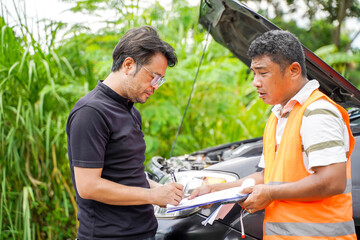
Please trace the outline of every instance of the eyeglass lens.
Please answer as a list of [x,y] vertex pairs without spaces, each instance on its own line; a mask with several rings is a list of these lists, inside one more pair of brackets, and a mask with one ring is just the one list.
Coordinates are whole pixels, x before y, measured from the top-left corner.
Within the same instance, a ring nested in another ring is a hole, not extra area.
[[158,75],[157,74],[151,82],[151,84],[154,88],[155,86],[160,87],[165,81],[165,79]]

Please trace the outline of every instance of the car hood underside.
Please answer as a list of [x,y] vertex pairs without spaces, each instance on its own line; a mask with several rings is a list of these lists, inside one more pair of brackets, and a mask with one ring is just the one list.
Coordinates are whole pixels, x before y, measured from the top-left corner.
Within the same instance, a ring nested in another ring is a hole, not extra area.
[[[215,40],[227,48],[246,65],[250,66],[251,60],[247,55],[247,51],[252,41],[263,33],[267,31],[279,28],[263,17],[235,0],[202,0],[201,4],[199,21],[210,33]],[[345,107],[360,107],[360,91],[348,81],[304,46],[303,47],[306,58],[306,64],[309,79],[315,79],[319,81],[320,85],[320,90],[326,94],[336,102]]]

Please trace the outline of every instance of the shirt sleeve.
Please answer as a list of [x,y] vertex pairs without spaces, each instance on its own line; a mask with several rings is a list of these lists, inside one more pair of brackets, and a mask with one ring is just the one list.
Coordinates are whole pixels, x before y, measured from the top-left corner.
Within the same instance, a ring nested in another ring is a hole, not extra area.
[[263,168],[265,168],[265,163],[264,154],[262,154],[259,162],[258,167]]
[[85,106],[76,111],[71,117],[69,124],[69,141],[70,141],[69,145],[71,152],[72,165],[77,167],[94,168],[102,168],[104,163],[104,158],[105,154],[106,144],[109,138],[109,134],[110,132],[104,119],[98,111],[91,107]]
[[305,153],[308,158],[308,171],[313,167],[322,166],[326,166],[334,163],[345,162],[347,161],[346,154],[348,147],[348,133],[342,117],[338,109],[326,100],[319,100],[309,105],[304,114],[301,130],[302,141]]

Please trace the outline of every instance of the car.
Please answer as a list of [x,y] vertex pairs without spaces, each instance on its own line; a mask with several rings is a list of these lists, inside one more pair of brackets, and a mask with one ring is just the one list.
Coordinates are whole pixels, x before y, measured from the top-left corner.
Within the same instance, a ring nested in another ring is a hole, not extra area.
[[[161,157],[153,157],[147,166],[148,173],[151,178],[161,183],[166,183],[171,181],[169,173],[174,170],[178,182],[183,183],[185,195],[189,193],[204,182],[208,184],[233,181],[261,170],[258,165],[262,152],[262,138],[255,138],[221,145],[201,150],[187,155],[172,157],[168,159]],[[155,214],[158,220],[159,225],[156,236],[157,239],[181,240],[192,239],[262,239],[264,211],[259,211],[253,214],[245,214],[243,218],[245,238],[241,237],[240,213],[241,207],[236,204],[224,219],[217,220],[211,225],[204,226],[200,223],[209,216],[220,204],[215,204],[210,208],[193,208],[171,213],[167,213],[165,208],[154,206]],[[243,62],[249,66],[252,60],[246,55],[250,43],[257,37],[266,31],[279,28],[257,13],[235,0],[202,0],[201,2],[199,22],[207,29],[215,40],[227,48]],[[360,124],[360,91],[338,73],[304,46],[308,75],[308,79],[317,79],[320,84],[320,90],[349,111],[351,129],[356,140],[354,150],[352,154],[352,180],[353,214],[357,235],[360,236],[360,173]]]

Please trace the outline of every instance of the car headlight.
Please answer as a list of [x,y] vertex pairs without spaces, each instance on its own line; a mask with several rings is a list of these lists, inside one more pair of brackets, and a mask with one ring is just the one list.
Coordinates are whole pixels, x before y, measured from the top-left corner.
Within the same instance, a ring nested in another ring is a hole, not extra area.
[[[234,174],[222,172],[208,171],[205,170],[201,171],[194,171],[190,170],[188,171],[175,172],[176,178],[178,183],[182,184],[184,187],[184,192],[185,196],[190,195],[193,190],[198,187],[204,184],[213,184],[218,183],[231,182],[236,180],[239,178]],[[166,208],[162,208],[158,206],[154,205],[154,210],[156,218],[172,218],[185,217],[196,212],[200,210],[200,208],[193,208],[175,212],[170,213],[166,213]],[[170,175],[165,175],[159,183],[163,184],[170,183],[171,181]]]

